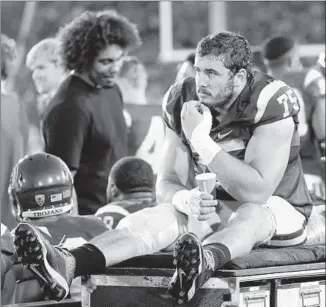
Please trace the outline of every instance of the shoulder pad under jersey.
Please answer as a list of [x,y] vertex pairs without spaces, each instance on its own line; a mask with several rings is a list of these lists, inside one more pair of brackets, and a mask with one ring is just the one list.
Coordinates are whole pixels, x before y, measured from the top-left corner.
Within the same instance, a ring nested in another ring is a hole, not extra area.
[[254,83],[252,89],[252,94],[250,100],[250,107],[252,124],[257,126],[274,122],[290,117],[295,117],[300,109],[299,105],[299,101],[293,89],[281,80],[273,79],[267,79]]

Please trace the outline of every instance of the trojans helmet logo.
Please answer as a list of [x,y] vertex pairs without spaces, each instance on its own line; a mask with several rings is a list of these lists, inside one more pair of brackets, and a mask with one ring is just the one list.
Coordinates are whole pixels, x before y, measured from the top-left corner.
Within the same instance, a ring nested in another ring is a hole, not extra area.
[[43,205],[45,201],[45,195],[43,194],[38,194],[34,196],[35,201],[40,207],[43,206]]

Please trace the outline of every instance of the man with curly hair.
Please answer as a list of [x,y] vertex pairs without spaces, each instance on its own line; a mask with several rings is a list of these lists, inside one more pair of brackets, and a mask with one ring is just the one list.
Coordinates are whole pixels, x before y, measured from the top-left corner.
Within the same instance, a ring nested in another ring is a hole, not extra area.
[[141,41],[136,26],[126,19],[113,11],[103,11],[101,12],[86,12],[63,27],[58,35],[61,45],[61,56],[63,67],[67,70],[73,72],[62,84],[50,102],[43,123],[43,131],[45,142],[45,151],[58,156],[66,163],[74,176],[74,180],[80,214],[94,214],[98,209],[106,204],[106,190],[109,172],[114,162],[127,154],[127,132],[123,112],[123,104],[120,91],[115,83],[115,78],[120,68],[121,59],[131,50],[140,45]]
[[[158,252],[176,241],[174,252],[176,270],[170,285],[170,293],[179,305],[191,300],[196,292],[219,268],[232,259],[248,254],[254,247],[264,244],[276,246],[291,246],[307,242],[307,222],[313,214],[312,202],[304,180],[299,153],[299,142],[297,114],[299,110],[297,98],[291,88],[284,83],[260,72],[253,72],[251,68],[251,51],[248,41],[238,33],[220,32],[205,37],[198,43],[195,58],[196,78],[187,78],[173,84],[163,99],[163,109],[166,126],[166,139],[162,151],[162,162],[156,187],[158,201],[163,204],[136,212],[122,219],[117,228],[93,239],[87,244],[76,249],[64,251],[50,245],[38,230],[27,224],[19,224],[16,249],[25,264],[39,267],[38,273],[42,276],[56,299],[61,299],[67,295],[71,279],[79,275],[102,273],[105,268],[132,257]],[[221,219],[225,221],[225,228],[211,235],[202,245],[200,237],[190,232],[188,219],[195,217],[203,223],[215,215],[217,204]],[[215,193],[217,200],[207,191],[198,190],[195,175],[210,176],[207,172],[214,173],[219,183]]]

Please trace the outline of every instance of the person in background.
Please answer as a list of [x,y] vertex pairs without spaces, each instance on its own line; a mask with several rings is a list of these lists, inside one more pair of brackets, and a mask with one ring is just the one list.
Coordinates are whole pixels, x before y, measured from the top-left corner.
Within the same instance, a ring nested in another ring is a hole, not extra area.
[[106,228],[100,220],[92,215],[88,216],[77,216],[71,215],[74,206],[73,193],[73,179],[68,167],[59,157],[46,153],[37,153],[26,156],[17,163],[12,172],[10,183],[8,190],[13,205],[12,210],[17,221],[21,222],[26,221],[30,221],[44,232],[49,237],[51,242],[56,245],[69,246],[85,242],[100,233]]
[[258,71],[265,72],[266,69],[261,56],[261,50],[254,50],[252,54],[253,59],[252,60],[252,69]]
[[[323,53],[320,53],[315,66],[315,69],[319,72],[325,77],[326,76],[325,59],[325,52],[321,52]],[[324,139],[321,143],[316,145],[319,146],[320,159],[323,164],[323,168],[322,175],[325,183],[325,154],[326,140]]]
[[195,76],[194,63],[195,57],[195,53],[193,52],[192,51],[180,65],[178,65],[178,70],[177,75],[175,81],[179,81],[185,78],[189,77],[193,77]]
[[[325,61],[325,52],[321,52],[319,56],[316,65],[316,69],[321,72],[324,76],[324,78],[326,74]],[[325,154],[326,142],[325,140],[320,144],[321,156],[321,160],[323,164],[324,162],[324,168],[325,166],[325,161],[326,163]]]
[[314,199],[318,198],[325,199],[325,189],[324,176],[325,170],[323,166],[320,162],[322,144],[325,140],[325,76],[315,67],[318,67],[319,61],[316,66],[309,68],[304,68],[301,62],[297,42],[291,37],[287,35],[276,35],[266,39],[263,44],[262,51],[263,61],[267,68],[267,73],[285,82],[293,88],[299,100],[300,106],[299,118],[300,150],[300,154],[308,187]]
[[[122,96],[123,104],[146,105],[147,103],[146,91],[148,83],[148,75],[145,67],[141,61],[135,56],[127,56],[122,59],[121,67],[115,81],[119,88]],[[134,133],[133,120],[132,116],[128,110],[124,107],[123,113],[127,129],[128,141],[128,149],[134,147],[135,136]]]
[[27,150],[28,135],[27,133],[29,125],[26,112],[23,106],[19,104],[18,98],[17,94],[11,91],[7,86],[7,82],[11,78],[17,55],[16,44],[14,40],[3,34],[1,34],[1,108],[0,149],[1,153],[0,162],[0,179],[1,183],[0,188],[1,214],[1,220],[11,231],[17,224],[12,213],[10,203],[7,192],[11,171],[15,164],[26,154]]
[[137,104],[142,105],[147,104],[146,91],[148,83],[148,75],[145,67],[141,61],[135,56],[128,56],[123,58],[120,70],[117,76],[116,82],[120,89],[122,97],[124,103],[133,104]]
[[[73,178],[66,164],[59,158],[47,153],[36,153],[26,156],[18,162],[12,171],[11,179],[8,191],[12,202],[12,210],[18,222],[24,222],[28,221],[40,230],[47,238],[51,243],[62,248],[75,248],[87,242],[91,239],[107,230],[105,224],[99,219],[93,216],[76,216],[72,214],[75,206],[73,198]],[[20,280],[20,287],[23,287],[24,280],[30,280],[29,276],[26,277],[26,272],[16,270],[15,276],[17,280]],[[78,279],[72,286],[71,292],[77,295],[80,291],[80,282]],[[39,299],[47,299],[47,294],[45,291]],[[26,302],[27,298],[21,297],[18,302]],[[30,297],[38,297],[37,293]],[[35,292],[40,292],[38,287]],[[26,287],[30,284],[26,282]]]
[[[119,223],[123,218],[143,209],[157,206],[155,194],[155,177],[151,165],[147,162],[140,158],[132,156],[128,156],[117,161],[113,166],[110,172],[107,191],[108,199],[108,204],[97,211],[95,215],[101,218],[110,230],[115,229]],[[213,230],[210,225],[204,222],[198,223],[191,218],[188,222],[188,227],[198,234],[202,237],[208,236]],[[172,246],[168,246],[165,250],[171,250]]]
[[316,69],[321,72],[324,76],[324,78],[326,73],[325,62],[325,52],[321,52],[319,56],[316,64]]
[[26,65],[31,71],[34,84],[38,94],[37,101],[37,107],[41,117],[43,115],[47,106],[62,82],[67,77],[69,73],[64,67],[60,56],[60,43],[58,39],[54,38],[48,38],[39,42],[31,48],[26,57]]
[[[63,67],[60,51],[60,41],[56,38],[46,38],[33,46],[26,56],[26,65],[31,71],[34,84],[38,94],[37,101],[37,107],[41,121],[41,127],[42,125],[42,118],[46,115],[46,110],[52,98],[58,89],[63,80],[67,78],[70,72]],[[35,127],[31,127],[31,136],[33,137],[35,146],[33,152],[37,152],[44,151],[45,147],[44,141],[41,130]],[[76,193],[74,188],[74,199],[75,203],[74,210],[74,214],[78,214],[78,205]]]
[[154,176],[152,168],[148,162],[136,157],[124,157],[117,161],[112,168],[109,175],[107,194],[108,204],[97,211],[95,215],[101,218],[108,228],[111,230],[115,228],[121,219],[130,214],[146,208],[156,206],[154,186]]
[[45,151],[61,158],[68,166],[73,175],[78,202],[79,215],[93,214],[101,207],[107,204],[106,193],[109,172],[115,161],[127,155],[127,131],[123,113],[123,102],[119,88],[115,83],[115,79],[120,69],[121,62],[128,52],[141,44],[137,27],[124,17],[113,11],[103,11],[99,12],[86,12],[63,27],[58,34],[61,46],[61,56],[65,69],[74,72],[65,79],[50,102],[43,121],[43,133],[45,141]]

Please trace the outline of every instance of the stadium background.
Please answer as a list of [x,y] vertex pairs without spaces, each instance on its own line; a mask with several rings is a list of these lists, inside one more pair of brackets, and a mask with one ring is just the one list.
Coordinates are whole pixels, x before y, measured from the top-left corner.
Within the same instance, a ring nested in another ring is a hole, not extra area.
[[1,1],[1,32],[15,39],[19,48],[18,65],[12,83],[28,113],[30,123],[38,125],[39,120],[36,110],[36,94],[30,73],[24,64],[26,54],[34,44],[47,37],[55,35],[59,28],[86,10],[115,9],[138,25],[143,42],[143,46],[134,52],[146,66],[149,76],[149,83],[147,91],[147,96],[149,103],[159,105],[164,94],[175,78],[178,62],[183,60],[201,38],[209,33],[222,29],[238,31],[245,35],[256,51],[265,38],[274,33],[287,33],[297,38],[300,43],[305,46],[302,50],[304,65],[309,65],[314,63],[318,55],[325,47],[325,1],[297,1],[279,2],[241,1],[219,2],[180,1],[168,2],[144,1],[115,1],[111,2],[69,1]]

